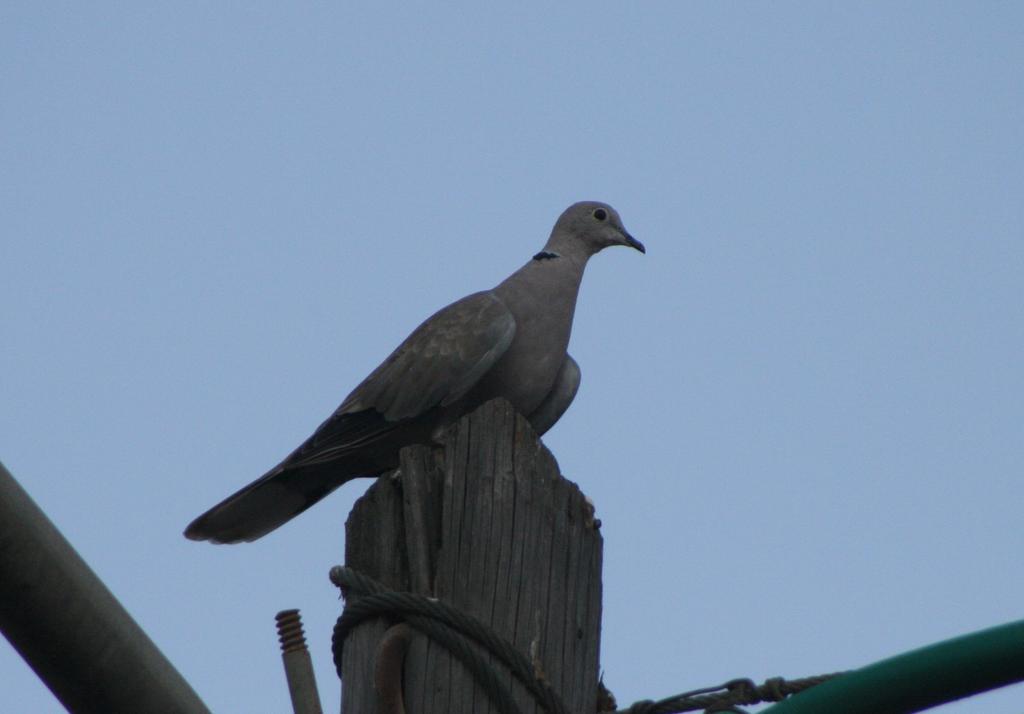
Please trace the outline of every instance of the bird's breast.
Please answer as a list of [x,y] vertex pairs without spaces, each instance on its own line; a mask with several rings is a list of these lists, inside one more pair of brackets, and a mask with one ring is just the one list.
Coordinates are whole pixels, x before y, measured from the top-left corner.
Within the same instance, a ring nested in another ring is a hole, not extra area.
[[513,341],[503,355],[480,381],[472,394],[472,401],[478,404],[497,397],[508,399],[520,414],[529,415],[543,402],[552,388],[566,356],[580,281],[582,277],[582,266],[563,258],[550,260],[532,261],[497,287],[493,292],[513,314],[516,325]]

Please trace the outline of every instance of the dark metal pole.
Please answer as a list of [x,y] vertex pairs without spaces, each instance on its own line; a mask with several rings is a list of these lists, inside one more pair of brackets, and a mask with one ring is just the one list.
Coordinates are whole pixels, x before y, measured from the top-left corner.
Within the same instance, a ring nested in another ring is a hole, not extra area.
[[161,712],[171,714],[209,714],[208,708],[6,469],[0,463],[0,630],[70,712],[79,713]]

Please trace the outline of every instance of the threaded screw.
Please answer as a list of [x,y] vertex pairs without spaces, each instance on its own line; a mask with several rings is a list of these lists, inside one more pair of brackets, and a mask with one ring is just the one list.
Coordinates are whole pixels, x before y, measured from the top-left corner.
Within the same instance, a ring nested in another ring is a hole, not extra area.
[[279,612],[275,617],[282,653],[294,651],[302,651],[307,649],[300,613],[298,609],[290,609]]
[[275,617],[282,654],[282,659],[288,684],[289,692],[295,714],[323,714],[318,693],[310,655],[306,643],[299,609],[281,610]]

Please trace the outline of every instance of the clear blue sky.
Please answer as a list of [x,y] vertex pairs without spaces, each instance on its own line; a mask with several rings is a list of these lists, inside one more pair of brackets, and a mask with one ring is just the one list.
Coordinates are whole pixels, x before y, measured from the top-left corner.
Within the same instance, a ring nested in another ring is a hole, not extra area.
[[[351,483],[300,519],[253,545],[217,548],[180,537],[187,521],[285,456],[423,317],[457,297],[495,284],[539,249],[560,210],[580,198],[610,201],[649,254],[610,249],[590,263],[570,348],[584,370],[581,394],[545,442],[596,505],[605,538],[604,679],[623,704],[740,677],[799,676],[859,666],[904,650],[1024,616],[1024,482],[1024,8],[1014,2],[792,3],[386,3],[358,4],[203,3],[131,4],[6,2],[0,10],[0,457],[211,706],[217,712],[283,712],[289,707],[272,622],[278,609],[303,608],[326,709],[335,712],[340,697],[329,654],[330,628],[340,608],[327,569],[342,560],[344,518],[368,482]],[[13,712],[59,712],[51,696],[5,642],[0,642],[0,708]],[[1021,712],[1024,687],[948,706],[943,712]]]

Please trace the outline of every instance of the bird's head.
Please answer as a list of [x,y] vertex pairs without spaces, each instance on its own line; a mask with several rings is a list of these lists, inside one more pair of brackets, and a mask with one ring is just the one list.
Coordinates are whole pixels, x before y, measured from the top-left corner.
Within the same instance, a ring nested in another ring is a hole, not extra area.
[[644,246],[626,231],[619,215],[609,204],[593,201],[585,201],[571,205],[561,214],[552,231],[546,249],[561,254],[573,255],[588,258],[606,247],[617,245],[632,247],[642,253],[646,252]]

